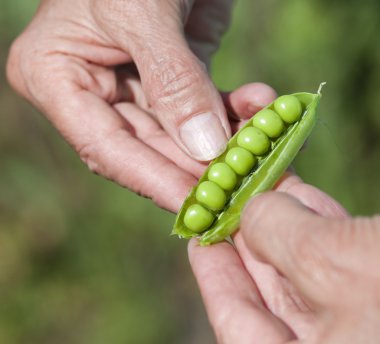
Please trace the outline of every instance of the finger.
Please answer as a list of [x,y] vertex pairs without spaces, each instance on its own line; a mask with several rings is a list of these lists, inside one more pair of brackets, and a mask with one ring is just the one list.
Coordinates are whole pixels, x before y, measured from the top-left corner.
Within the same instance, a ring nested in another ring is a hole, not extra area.
[[322,216],[327,217],[342,219],[349,217],[349,215],[345,209],[336,201],[330,197],[325,193],[311,185],[302,183],[300,184],[294,185],[287,190],[287,193],[297,198],[306,206]]
[[250,251],[264,261],[272,265],[289,279],[303,295],[314,302],[322,302],[321,298],[325,296],[324,290],[333,270],[331,264],[333,265],[329,252],[338,250],[337,242],[334,237],[334,223],[330,220],[318,215],[299,201],[291,196],[281,192],[268,192],[252,199],[246,208],[242,220],[242,232],[245,243]]
[[142,88],[140,79],[135,64],[128,64],[126,65],[122,65],[115,68],[115,72],[117,77],[119,96],[115,102],[129,102],[134,104],[145,111],[149,112],[150,107]]
[[[250,251],[239,231],[234,237],[234,241],[237,248],[246,268],[254,279],[268,308],[277,316],[281,319],[296,333],[299,338],[306,338],[310,333],[315,324],[315,314],[311,311],[310,306],[302,299],[293,286],[287,279],[280,275],[272,265],[259,260],[252,256]],[[338,203],[322,192],[311,186],[303,183],[301,179],[295,174],[290,172],[286,172],[277,185],[276,190],[288,193],[301,200],[305,205],[321,215],[340,218],[346,216],[346,212]]]
[[[183,34],[183,14],[181,8],[177,6],[168,6],[168,2],[164,2],[159,6],[152,6],[148,11],[146,6],[139,6],[135,9],[134,16],[130,17],[132,10],[127,6],[133,6],[128,2],[118,2],[111,10],[117,10],[120,21],[111,27],[111,35],[124,49],[130,51],[138,69],[147,99],[165,130],[182,149],[193,158],[204,161],[211,160],[223,152],[230,134],[230,128],[223,103],[203,64],[193,53],[190,49]],[[120,18],[120,12],[124,15],[125,19]],[[135,19],[137,12],[140,19]]]
[[[73,77],[70,73],[72,69],[67,63],[66,74],[57,80],[54,71],[41,73],[41,78],[38,83],[39,89],[44,92],[37,92],[36,103],[49,118],[60,132],[79,154],[81,158],[93,172],[100,174],[146,197],[150,198],[160,206],[174,212],[178,211],[190,188],[196,183],[196,179],[189,173],[181,169],[169,159],[150,147],[144,144],[130,132],[125,120],[104,100],[83,88],[83,86],[72,81]],[[139,115],[139,113],[135,113],[130,116]]]
[[130,124],[134,132],[135,136],[147,145],[160,153],[174,162],[177,166],[198,178],[202,175],[207,167],[207,164],[195,160],[191,158],[180,149],[162,128],[157,121],[146,112],[137,107],[132,103],[118,103],[114,107]]
[[153,51],[145,52],[148,57],[140,58],[141,52],[134,56],[140,72],[144,89],[153,108],[161,124],[167,132],[180,147],[193,158],[203,161],[211,160],[223,152],[230,134],[230,129],[225,110],[221,99],[210,79],[206,70],[199,61],[192,53],[182,38],[173,39],[175,50],[170,47],[161,46]]
[[251,83],[242,86],[234,91],[222,93],[222,97],[225,105],[229,114],[235,116],[235,118],[243,119],[247,119],[251,118],[254,114],[273,101],[276,97],[276,92],[269,86],[265,84],[261,83]]
[[315,315],[312,309],[299,294],[294,286],[271,265],[255,258],[247,247],[240,231],[234,236],[234,243],[239,254],[243,262],[245,267],[254,280],[267,307],[273,314],[284,322],[296,334],[297,338],[303,339],[308,337],[315,326]]
[[301,179],[295,174],[287,171],[275,188],[278,191],[285,192],[293,196],[302,202],[306,206],[322,216],[327,217],[342,219],[349,217],[349,215],[342,205],[322,191],[311,185],[303,183]]
[[[77,102],[77,107],[71,110],[76,113],[86,113],[91,119],[92,125],[83,130],[79,130],[73,124],[70,128],[71,133],[75,130],[75,137],[71,136],[71,140],[78,151],[82,160],[87,164],[92,171],[118,183],[145,197],[151,198],[155,203],[162,207],[174,212],[178,211],[189,190],[195,184],[196,179],[180,168],[167,158],[153,149],[147,146],[118,124],[110,122],[118,122],[116,113],[100,99],[88,93],[81,95],[81,100]],[[104,120],[105,116],[109,120]],[[81,137],[87,139],[79,139]]]
[[287,327],[267,310],[263,304],[257,289],[254,283],[246,271],[234,248],[226,242],[206,247],[199,247],[196,240],[192,240],[189,244],[189,259],[203,298],[210,321],[214,329],[219,342],[224,343],[280,343],[294,337]]

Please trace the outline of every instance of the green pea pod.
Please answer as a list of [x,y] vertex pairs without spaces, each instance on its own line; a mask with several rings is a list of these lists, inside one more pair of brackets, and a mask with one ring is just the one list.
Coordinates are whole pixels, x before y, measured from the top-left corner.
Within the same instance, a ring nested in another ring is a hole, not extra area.
[[[297,93],[290,95],[297,98],[302,106],[302,113],[300,119],[291,124],[287,124],[285,129],[281,136],[271,140],[271,148],[268,153],[257,157],[257,164],[247,176],[241,176],[235,189],[231,191],[227,191],[228,201],[222,210],[218,211],[209,211],[215,219],[212,223],[201,235],[200,243],[203,247],[223,240],[234,232],[239,226],[241,213],[246,203],[252,196],[272,189],[294,159],[310,134],[317,120],[316,110],[321,97],[321,89],[324,84],[321,84],[317,94],[307,93]],[[231,149],[237,147],[237,137],[244,129],[253,125],[250,121],[231,138],[224,153],[210,163],[209,167],[199,181],[198,185],[193,188],[182,206],[177,216],[172,233],[184,238],[189,238],[200,235],[200,233],[192,231],[185,225],[184,220],[185,215],[190,206],[198,203],[196,196],[196,191],[199,184],[208,180],[208,173],[211,167],[218,163],[226,161],[226,156]],[[264,109],[274,110],[275,101]]]

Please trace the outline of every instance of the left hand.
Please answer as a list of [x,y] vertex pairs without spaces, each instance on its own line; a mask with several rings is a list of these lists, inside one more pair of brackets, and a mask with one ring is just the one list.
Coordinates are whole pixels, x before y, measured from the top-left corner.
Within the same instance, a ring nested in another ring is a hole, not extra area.
[[[212,82],[205,66],[209,65],[212,53],[217,49],[221,37],[228,25],[233,0],[154,0],[148,1],[42,0],[32,21],[11,46],[7,67],[7,74],[11,85],[41,111],[52,123],[92,171],[153,200],[157,205],[175,212],[205,167],[200,161],[207,161],[221,154],[230,135],[230,126],[222,99]],[[244,112],[253,113],[273,99],[274,91],[264,84],[253,84],[250,89]]]

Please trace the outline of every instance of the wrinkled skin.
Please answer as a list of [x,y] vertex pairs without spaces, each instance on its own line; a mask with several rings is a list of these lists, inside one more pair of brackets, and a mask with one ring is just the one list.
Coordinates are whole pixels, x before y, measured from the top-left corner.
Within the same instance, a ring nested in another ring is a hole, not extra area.
[[[175,212],[190,188],[204,169],[204,164],[193,160],[209,160],[222,152],[231,131],[222,97],[210,80],[207,70],[212,53],[217,49],[221,36],[228,26],[233,0],[151,0],[147,1],[129,0],[110,0],[106,1],[88,0],[42,0],[34,19],[12,46],[8,60],[7,73],[11,85],[45,114],[67,141],[71,144],[91,170],[153,200],[160,206]],[[237,97],[244,98],[240,103],[244,110],[244,117],[255,112],[272,100],[276,93],[269,87],[259,83],[245,86]],[[201,114],[209,114],[197,126],[186,125]]]
[[[154,200],[158,205],[173,211],[178,210],[189,189],[204,170],[204,165],[194,160],[208,160],[222,151],[228,136],[240,126],[238,120],[245,119],[274,99],[275,95],[271,88],[262,84],[246,85],[231,93],[220,96],[206,73],[210,58],[228,24],[232,0],[149,0],[145,1],[129,0],[43,0],[31,23],[12,46],[7,67],[8,78],[13,87],[43,112],[93,171]],[[255,198],[247,208],[242,223],[242,231],[235,235],[235,248],[226,243],[200,249],[193,240],[189,248],[190,259],[204,298],[211,321],[220,343],[278,343],[302,341],[312,343],[374,343],[379,337],[378,323],[379,275],[379,218],[351,219],[338,204],[316,189],[304,184],[295,176],[284,178],[278,189],[288,194],[270,193]],[[210,114],[208,126],[188,126],[184,136],[182,130],[190,120],[201,114]],[[228,121],[225,105],[234,121]],[[212,153],[206,156],[203,147]],[[209,142],[198,147],[206,138]]]
[[256,197],[247,205],[242,218],[241,229],[234,237],[235,247],[226,242],[205,248],[198,246],[195,239],[189,245],[189,254],[192,267],[201,290],[209,317],[219,343],[259,344],[274,343],[334,343],[378,343],[380,336],[380,272],[378,265],[380,258],[380,217],[364,218],[350,218],[342,207],[328,196],[310,185],[303,184],[297,176],[288,176],[278,185],[278,192],[269,192]]

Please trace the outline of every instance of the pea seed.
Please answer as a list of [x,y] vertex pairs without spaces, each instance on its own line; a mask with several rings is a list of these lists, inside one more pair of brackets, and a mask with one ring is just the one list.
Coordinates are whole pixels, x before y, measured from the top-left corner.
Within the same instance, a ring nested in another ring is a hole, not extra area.
[[284,129],[284,125],[279,115],[273,111],[268,109],[264,109],[259,112],[253,117],[252,122],[253,126],[261,130],[268,136],[271,138],[276,138],[282,133]]
[[196,199],[208,208],[212,210],[221,210],[224,206],[226,202],[226,196],[224,192],[218,185],[211,181],[204,181],[198,186],[196,194]]
[[290,95],[286,95],[278,98],[274,103],[274,107],[275,111],[279,114],[283,121],[290,124],[296,122],[300,117],[302,113],[302,106],[300,102],[295,96]]
[[244,176],[248,174],[256,163],[256,158],[247,150],[243,148],[239,147],[235,147],[230,149],[227,154],[225,158],[225,162],[238,174]]
[[235,186],[237,182],[237,178],[236,175],[232,169],[225,163],[215,163],[210,169],[208,173],[208,179],[213,182],[215,183],[225,190],[232,190]]
[[[244,206],[251,197],[259,193],[269,190],[275,185],[286,169],[293,160],[311,132],[318,119],[316,111],[321,98],[321,85],[316,94],[304,92],[296,93],[277,101],[276,106],[274,101],[261,111],[238,132],[228,143],[228,149],[212,162],[200,180],[199,184],[193,188],[184,203],[176,219],[172,233],[184,238],[191,238],[201,233],[200,246],[206,246],[223,240],[238,228]],[[298,108],[290,99],[294,96],[301,104],[301,113],[295,123],[290,125],[285,124],[295,120],[297,111],[292,108]],[[256,138],[258,132],[269,140],[269,148],[263,143],[259,144]],[[271,138],[282,137],[272,142]],[[276,108],[280,112],[276,114]],[[286,108],[283,113],[282,107]]]
[[256,155],[261,155],[267,152],[270,146],[270,142],[267,136],[260,129],[253,127],[247,127],[240,132],[237,138],[237,142],[239,146],[244,148],[248,150],[252,153]]
[[212,223],[215,217],[211,213],[199,204],[192,204],[187,210],[184,217],[184,222],[185,226],[194,232],[198,233],[202,232],[208,228]]

